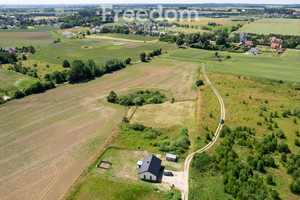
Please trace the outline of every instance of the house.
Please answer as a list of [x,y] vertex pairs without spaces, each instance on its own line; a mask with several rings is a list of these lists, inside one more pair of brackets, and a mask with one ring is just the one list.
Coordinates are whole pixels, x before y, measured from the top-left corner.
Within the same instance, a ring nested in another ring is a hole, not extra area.
[[284,41],[281,39],[276,39],[275,42],[279,44],[280,44]]
[[275,43],[271,43],[271,49],[277,49],[281,46],[279,44]]
[[260,54],[259,53],[259,49],[257,48],[251,48],[249,52],[254,55]]
[[165,155],[166,159],[166,160],[170,161],[174,161],[175,162],[177,158],[177,156],[173,154],[167,154]]
[[157,181],[161,170],[161,163],[162,161],[160,159],[153,155],[152,155],[145,158],[144,159],[142,164],[138,173],[140,178],[140,179],[144,180],[153,181]]
[[10,52],[12,51],[16,52],[16,48],[14,47],[7,47],[3,50],[6,52]]
[[245,45],[251,47],[253,45],[252,41],[247,41],[246,40]]
[[274,37],[270,37],[269,40],[269,41],[273,43],[274,42],[276,42],[274,41],[278,38]]
[[275,37],[270,37],[269,40],[270,42],[275,43],[281,44],[283,41],[282,39],[279,39]]
[[69,36],[69,32],[63,32],[63,36],[69,37],[67,36]]
[[245,36],[247,35],[244,33],[239,33],[240,42],[246,42],[247,40],[247,38]]
[[132,34],[136,34],[137,31],[135,30],[131,30],[130,33]]

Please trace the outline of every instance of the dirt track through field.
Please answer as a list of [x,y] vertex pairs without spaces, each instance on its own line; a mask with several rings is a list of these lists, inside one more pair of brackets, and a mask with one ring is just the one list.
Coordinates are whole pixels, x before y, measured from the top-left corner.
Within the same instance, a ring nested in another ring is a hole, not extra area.
[[[189,172],[190,164],[194,155],[197,153],[201,153],[211,148],[218,138],[220,132],[223,126],[224,125],[219,122],[218,126],[215,132],[214,136],[210,142],[202,148],[190,154],[186,159],[184,165],[184,186],[182,192],[182,199],[184,200],[188,200],[189,190],[189,184],[188,179],[189,181]],[[202,71],[206,80],[207,84],[210,85],[211,88],[218,98],[220,104],[221,110],[221,112],[220,121],[223,120],[221,119],[225,120],[225,108],[224,103],[222,98],[216,89],[212,84],[209,79],[205,71],[205,67],[203,63],[202,66]]]
[[32,95],[19,100],[13,100],[0,108],[0,199],[59,199],[78,177],[84,168],[86,168],[98,150],[105,142],[126,113],[126,108],[117,105],[107,104],[105,98],[111,90],[121,93],[133,88],[146,88],[167,90],[173,94],[176,99],[196,99],[196,93],[192,88],[191,74],[195,73],[198,65],[183,62],[179,62],[155,58],[151,63],[139,63],[122,70],[86,83],[62,86],[42,94]]
[[[137,40],[131,39],[121,38],[115,37],[95,35],[90,35],[92,36],[87,36],[87,38],[100,39],[114,40],[123,41],[130,42],[141,43],[145,43],[145,41],[143,40]],[[155,43],[159,41],[157,40],[153,40],[149,41],[146,41],[146,43]]]

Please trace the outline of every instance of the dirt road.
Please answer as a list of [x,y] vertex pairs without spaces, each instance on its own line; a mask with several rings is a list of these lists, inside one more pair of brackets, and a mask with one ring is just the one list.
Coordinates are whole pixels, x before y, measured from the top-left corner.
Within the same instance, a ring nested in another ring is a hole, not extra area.
[[[116,40],[129,42],[140,43],[145,43],[145,41],[141,40],[128,39],[124,38],[112,37],[108,36],[96,35],[92,35],[90,36],[86,36],[87,38],[100,39]],[[146,43],[155,43],[159,41],[157,40],[154,40],[150,41],[146,41]]]
[[[189,186],[188,187],[189,174],[189,169],[191,161],[195,153],[201,153],[207,150],[211,147],[213,146],[213,145],[216,141],[222,128],[223,124],[219,123],[219,124],[212,139],[207,145],[200,149],[192,153],[186,158],[184,166],[184,187],[182,193],[182,199],[184,200],[188,200],[188,196],[189,190],[188,192]],[[215,87],[213,86],[208,77],[205,71],[205,67],[203,63],[202,66],[202,71],[205,77],[206,81],[210,86],[216,95],[218,97],[221,108],[221,113],[220,122],[222,118],[224,121],[225,119],[225,108],[224,103],[221,96],[219,94]]]

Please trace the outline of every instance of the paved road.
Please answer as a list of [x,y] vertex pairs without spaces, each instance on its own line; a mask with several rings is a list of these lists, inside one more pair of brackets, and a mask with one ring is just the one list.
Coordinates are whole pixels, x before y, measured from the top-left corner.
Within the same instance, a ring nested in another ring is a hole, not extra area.
[[[211,147],[213,146],[213,145],[216,141],[222,128],[223,124],[222,125],[219,121],[219,124],[217,128],[213,138],[212,139],[207,145],[200,149],[192,153],[186,158],[184,166],[184,187],[182,193],[182,199],[184,200],[188,200],[189,186],[188,187],[189,173],[189,169],[191,161],[195,153],[201,153],[207,150]],[[218,98],[220,105],[221,109],[221,113],[220,122],[222,118],[223,119],[225,120],[225,107],[222,99],[215,87],[213,86],[208,77],[205,71],[205,68],[203,63],[202,65],[202,71],[205,77],[206,81],[214,92]]]

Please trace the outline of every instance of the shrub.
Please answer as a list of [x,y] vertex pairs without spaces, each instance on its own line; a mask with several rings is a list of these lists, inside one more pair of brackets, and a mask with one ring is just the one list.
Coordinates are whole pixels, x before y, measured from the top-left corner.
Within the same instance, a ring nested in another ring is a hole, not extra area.
[[269,185],[275,185],[274,177],[270,174],[267,174],[265,178],[266,183]]
[[199,154],[195,154],[194,156],[191,164],[191,167],[200,172],[204,172],[208,170],[211,166],[212,160],[210,156],[205,152]]
[[204,85],[204,84],[203,80],[197,80],[196,83],[197,88],[198,87]]
[[260,109],[263,111],[267,111],[267,108],[264,106],[260,106]]
[[260,122],[256,122],[258,123],[256,124],[261,126],[263,124]]
[[282,139],[286,139],[286,137],[283,131],[281,129],[276,132],[276,136]]
[[294,142],[295,145],[299,147],[300,147],[300,143],[299,139],[295,139]]

